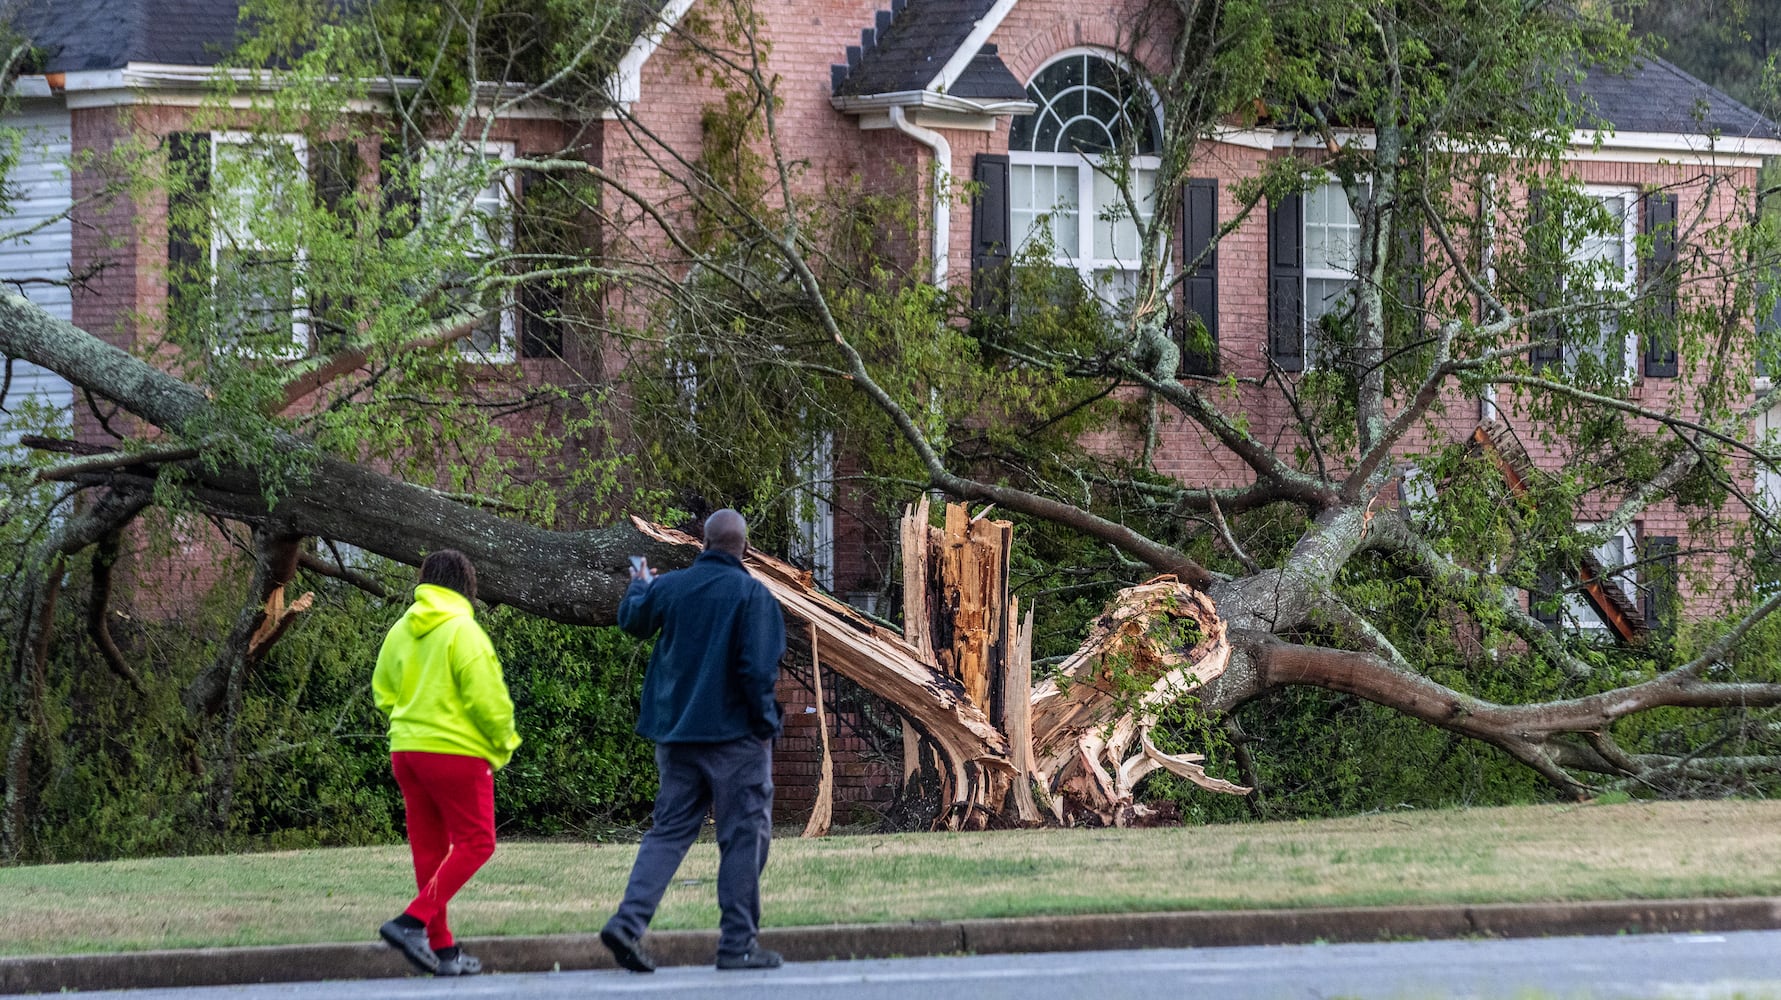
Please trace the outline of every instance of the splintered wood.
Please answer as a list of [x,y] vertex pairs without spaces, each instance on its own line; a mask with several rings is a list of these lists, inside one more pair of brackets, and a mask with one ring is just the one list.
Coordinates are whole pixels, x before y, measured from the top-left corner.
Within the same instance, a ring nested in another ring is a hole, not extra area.
[[819,837],[828,834],[832,822],[834,777],[833,764],[822,680],[822,670],[819,648],[819,632],[813,623],[809,633],[811,648],[813,691],[820,741],[820,778],[815,803],[803,834],[806,837]]
[[[1152,737],[1161,711],[1221,675],[1232,651],[1212,599],[1173,578],[1162,578],[1118,593],[1079,649],[1044,681],[1032,681],[1033,612],[1009,593],[1008,575],[1013,525],[949,504],[938,528],[926,497],[906,509],[901,527],[905,616],[900,635],[815,587],[808,573],[752,550],[744,561],[790,615],[810,628],[814,671],[826,667],[894,705],[904,720],[904,774],[907,781],[925,759],[939,765],[941,809],[933,825],[952,829],[1039,823],[1122,825],[1155,821],[1154,814],[1134,797],[1137,784],[1154,770],[1166,770],[1210,791],[1239,794],[1249,790],[1206,774],[1199,754],[1164,751]],[[641,533],[674,544],[698,544],[682,533],[634,518]],[[827,817],[813,814],[808,833],[826,830]]]

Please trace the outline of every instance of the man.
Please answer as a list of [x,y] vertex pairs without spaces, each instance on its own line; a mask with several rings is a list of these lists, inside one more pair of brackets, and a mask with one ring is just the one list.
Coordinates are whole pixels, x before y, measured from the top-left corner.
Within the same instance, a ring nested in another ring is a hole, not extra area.
[[767,588],[748,574],[741,561],[747,547],[746,523],[738,512],[726,508],[711,514],[704,524],[705,549],[690,568],[655,577],[639,559],[617,614],[620,627],[639,638],[658,636],[644,682],[637,733],[655,742],[660,785],[652,827],[642,841],[622,903],[600,934],[622,968],[651,973],[655,967],[640,942],[663,894],[710,811],[714,813],[720,858],[717,886],[721,915],[716,967],[721,970],[777,968],[783,960],[777,952],[758,947],[759,878],[768,857],[772,811],[771,743],[782,727],[775,693],[779,662],[786,649],[783,615]]

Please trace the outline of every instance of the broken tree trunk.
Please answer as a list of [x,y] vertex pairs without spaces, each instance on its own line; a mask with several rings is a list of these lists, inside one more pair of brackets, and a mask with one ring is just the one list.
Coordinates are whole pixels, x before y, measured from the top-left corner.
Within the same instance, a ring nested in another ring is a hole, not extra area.
[[[1013,527],[1007,522],[967,517],[963,506],[948,505],[945,530],[931,527],[925,499],[907,510],[902,528],[906,587],[904,634],[892,633],[851,607],[815,589],[807,573],[754,551],[744,561],[793,618],[809,624],[817,662],[892,703],[919,737],[904,739],[905,775],[915,770],[923,745],[934,749],[945,788],[935,826],[978,827],[999,823],[1124,825],[1147,820],[1149,813],[1135,798],[1136,784],[1156,769],[1165,769],[1209,790],[1243,795],[1249,789],[1206,775],[1201,755],[1164,753],[1151,738],[1159,711],[1221,675],[1232,650],[1211,598],[1169,577],[1120,592],[1081,648],[1049,680],[1031,682],[1032,612],[1022,622],[1006,581]],[[695,544],[690,536],[638,520],[635,527],[646,536],[669,545]]]
[[1156,748],[1151,735],[1160,711],[1222,675],[1232,652],[1224,624],[1210,598],[1168,576],[1120,592],[1107,612],[1096,621],[1087,640],[1051,677],[1033,686],[1034,780],[1049,794],[1052,813],[1060,823],[1092,819],[1121,826],[1145,820],[1148,811],[1134,799],[1136,784],[1153,770],[1165,769],[1211,791],[1246,795],[1249,789],[1205,774],[1200,754],[1167,754]]
[[[937,749],[945,765],[942,774],[947,815],[938,821],[957,827],[1000,806],[987,800],[993,777],[1011,775],[1006,740],[980,708],[969,701],[957,681],[926,661],[899,635],[884,628],[855,609],[813,588],[806,574],[784,562],[751,550],[744,561],[792,617],[811,624],[820,636],[821,663],[895,705]],[[642,535],[668,545],[698,545],[690,535],[637,519],[633,524]]]

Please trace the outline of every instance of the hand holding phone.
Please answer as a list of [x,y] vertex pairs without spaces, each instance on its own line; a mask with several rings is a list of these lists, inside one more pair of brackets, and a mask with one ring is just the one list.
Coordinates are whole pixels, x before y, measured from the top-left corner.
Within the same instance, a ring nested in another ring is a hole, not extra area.
[[650,569],[644,556],[632,555],[629,559],[632,579],[647,582],[653,580],[653,573]]

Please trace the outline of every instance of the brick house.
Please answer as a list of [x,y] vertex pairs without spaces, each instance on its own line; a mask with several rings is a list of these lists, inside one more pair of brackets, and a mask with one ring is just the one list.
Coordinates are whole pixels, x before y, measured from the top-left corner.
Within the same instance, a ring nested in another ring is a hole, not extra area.
[[[756,4],[783,103],[779,126],[807,163],[805,185],[844,180],[914,198],[930,280],[989,294],[1008,257],[1041,232],[1050,233],[1058,262],[1111,301],[1133,282],[1137,230],[1102,211],[1120,194],[1081,154],[1135,136],[1137,184],[1149,183],[1157,124],[1135,68],[1157,68],[1166,52],[1129,49],[1119,18],[1060,0],[829,0],[761,0]],[[89,200],[99,181],[65,165],[70,153],[107,150],[128,136],[166,139],[170,155],[215,159],[229,148],[224,132],[195,133],[190,124],[216,62],[238,33],[235,0],[62,0],[25,5],[17,24],[46,54],[39,71],[18,79],[12,124],[26,131],[12,223],[65,217],[0,247],[0,275],[51,311],[119,344],[134,344],[166,304],[168,263],[195,251],[168,236],[166,204]],[[1568,167],[1625,226],[1623,240],[1575,251],[1623,260],[1631,281],[1636,242],[1692,212],[1724,224],[1737,206],[1695,204],[1704,174],[1724,178],[1732,190],[1752,191],[1763,157],[1781,155],[1781,134],[1771,122],[1660,59],[1618,75],[1591,73],[1580,94],[1613,129],[1575,135]],[[1312,363],[1317,321],[1355,280],[1338,248],[1357,223],[1339,185],[1327,184],[1269,206],[1229,233],[1184,286],[1182,309],[1202,320],[1216,353],[1191,357],[1195,370],[1259,377],[1272,365],[1292,374]],[[674,34],[699,0],[652,3],[637,37],[611,70],[611,100],[671,146],[699,149],[703,92],[690,66],[698,56]],[[1179,225],[1178,259],[1197,258],[1221,222],[1238,213],[1237,183],[1310,139],[1279,128],[1224,129],[1202,145]],[[831,589],[865,603],[887,589],[887,527],[821,500],[802,528],[802,554]],[[573,144],[588,161],[646,188],[658,166],[636,148],[617,118],[569,123],[529,114],[497,121],[489,135],[503,155],[545,154]],[[599,365],[601,347],[565,338],[521,303],[467,345],[518,379],[551,379],[568,367]],[[809,688],[793,675],[783,693],[791,722],[777,762],[784,813],[808,807],[816,757]],[[896,764],[866,757],[860,715],[842,712],[836,811],[845,819],[850,802],[883,805]],[[1223,485],[1246,481],[1243,462],[1197,433],[1179,427],[1161,440],[1155,467],[1188,482]],[[1570,609],[1580,627],[1619,630],[1663,616],[1652,591],[1628,582],[1595,587],[1596,599]],[[1681,515],[1657,509],[1597,554],[1596,573],[1678,545],[1688,531]],[[1675,354],[1655,344],[1613,344],[1633,375],[1632,398],[1656,400],[1679,371]],[[32,391],[84,421],[67,386],[48,373],[21,371],[13,392]],[[1497,414],[1493,397],[1457,404],[1450,431],[1462,437]],[[1255,421],[1286,421],[1283,408],[1257,399]],[[946,195],[965,180],[977,185],[971,200]],[[1560,459],[1539,453],[1511,457],[1537,466]],[[81,275],[73,289],[40,281]],[[367,146],[354,154],[375,163],[381,151]],[[323,150],[303,148],[313,173]]]

